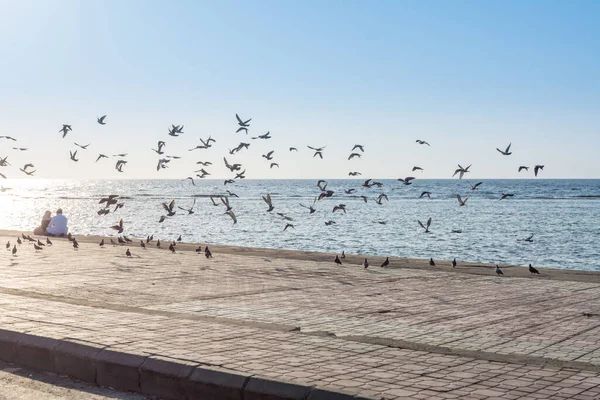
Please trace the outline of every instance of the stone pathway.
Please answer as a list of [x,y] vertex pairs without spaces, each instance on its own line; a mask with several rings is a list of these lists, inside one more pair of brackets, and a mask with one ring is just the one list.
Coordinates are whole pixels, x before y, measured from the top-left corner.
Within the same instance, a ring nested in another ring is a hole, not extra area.
[[361,266],[278,258],[216,253],[211,261],[190,251],[169,252],[130,245],[134,257],[126,258],[123,247],[100,248],[95,244],[81,243],[80,250],[75,252],[65,240],[54,240],[54,246],[36,253],[30,245],[21,245],[17,257],[0,253],[0,329],[4,329],[102,346],[129,353],[159,356],[200,365],[210,365],[246,373],[386,399],[473,398],[564,398],[587,399],[600,398],[600,284],[553,279],[543,276],[518,278],[477,275],[433,269],[382,269],[377,266],[365,271]]

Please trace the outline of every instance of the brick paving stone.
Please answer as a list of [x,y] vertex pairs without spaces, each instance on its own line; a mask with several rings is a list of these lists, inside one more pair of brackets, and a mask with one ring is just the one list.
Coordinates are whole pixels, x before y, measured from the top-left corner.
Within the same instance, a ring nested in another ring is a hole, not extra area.
[[[600,398],[600,375],[596,371],[600,366],[600,320],[583,316],[600,307],[600,284],[563,280],[527,278],[496,279],[490,276],[415,269],[384,269],[376,274],[352,267],[334,268],[330,263],[271,258],[216,253],[213,260],[202,259],[193,252],[180,251],[172,256],[153,248],[132,259],[124,258],[120,247],[102,249],[81,239],[79,252],[73,252],[68,242],[59,239],[41,254],[21,250],[16,264],[7,251],[0,259],[0,303],[4,312],[0,317],[0,329],[31,333],[58,339],[72,340],[135,354],[147,354],[228,368],[243,373],[252,374],[391,398],[551,398]],[[516,356],[514,363],[491,361],[480,350]],[[556,367],[541,367],[528,362],[550,357]],[[572,359],[590,367],[583,370],[563,367]],[[490,294],[502,307],[489,307]],[[460,356],[445,354],[447,350],[462,352]]]

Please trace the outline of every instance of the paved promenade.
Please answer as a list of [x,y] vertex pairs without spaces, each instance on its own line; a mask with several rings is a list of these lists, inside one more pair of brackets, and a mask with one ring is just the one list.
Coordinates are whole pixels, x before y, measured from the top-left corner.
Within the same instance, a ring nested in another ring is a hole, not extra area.
[[[80,249],[75,251],[66,240],[54,240],[54,245],[36,253],[31,244],[23,243],[15,257],[8,251],[0,253],[0,329],[93,345],[131,354],[149,355],[192,365],[202,365],[379,399],[475,398],[586,399],[600,398],[600,286],[598,275],[552,272],[530,277],[520,269],[506,268],[504,277],[497,277],[490,267],[449,267],[447,262],[433,268],[422,262],[392,261],[392,268],[380,269],[381,259],[371,260],[373,266],[365,271],[358,257],[348,257],[342,267],[334,265],[330,256],[274,251],[246,251],[213,247],[214,258],[209,260],[179,244],[177,253],[131,244],[132,258],[125,257],[125,246],[99,246],[80,237]],[[0,243],[15,243],[16,237],[0,233]]]

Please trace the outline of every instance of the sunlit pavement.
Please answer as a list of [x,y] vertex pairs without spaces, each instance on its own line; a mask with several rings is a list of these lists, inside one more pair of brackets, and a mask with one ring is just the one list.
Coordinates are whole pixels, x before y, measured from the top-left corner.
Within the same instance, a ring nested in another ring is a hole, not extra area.
[[[600,397],[600,284],[547,278],[543,276],[512,278],[507,270],[504,277],[453,272],[440,268],[381,268],[376,264],[364,271],[358,258],[346,259],[341,267],[329,262],[255,256],[214,252],[214,260],[190,251],[145,250],[131,243],[132,258],[126,258],[124,246],[100,248],[97,244],[81,242],[76,252],[66,240],[54,240],[53,247],[36,252],[30,243],[19,246],[16,257],[2,249],[0,275],[1,329],[93,344],[128,353],[152,355],[199,364],[206,364],[261,376],[380,398],[565,398],[590,399]],[[16,237],[2,237],[0,243],[14,242]]]

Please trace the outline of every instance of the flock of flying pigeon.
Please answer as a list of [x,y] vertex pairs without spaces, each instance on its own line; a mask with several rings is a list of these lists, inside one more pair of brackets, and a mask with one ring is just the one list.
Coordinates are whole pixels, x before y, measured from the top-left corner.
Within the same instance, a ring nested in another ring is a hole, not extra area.
[[[314,214],[321,199],[334,197],[335,191],[328,188],[327,180],[319,180],[316,185],[319,190],[311,204],[307,205],[300,203],[300,206],[309,210],[309,214]],[[234,192],[227,190],[227,195],[215,195],[209,197],[214,206],[224,205],[226,210],[223,214],[230,217],[234,225],[239,222],[229,199],[238,197]],[[232,178],[224,180],[224,185],[234,184],[246,177],[246,171],[240,163],[230,163],[225,155],[223,159],[225,167],[233,174]],[[126,204],[119,200],[119,195],[109,195],[98,202],[104,206],[96,213],[101,216],[110,214],[112,205],[115,212]],[[156,149],[150,149],[160,156],[156,166],[157,171],[168,167],[171,160],[182,158],[178,156],[165,155],[166,140],[159,140]],[[159,224],[176,215],[176,209],[184,211],[189,215],[194,213],[195,198],[191,208],[175,207],[175,201],[161,203],[166,215],[160,216]],[[209,161],[199,161],[195,164],[203,167],[193,172],[197,175],[186,177],[195,187],[195,179],[203,179],[212,174],[207,169],[213,164]],[[251,127],[252,118],[244,120],[236,113],[237,126],[236,133],[243,132],[247,135]],[[127,152],[111,155],[116,158],[115,169],[122,174],[127,163]],[[364,145],[355,144],[350,151],[348,161],[357,158],[361,158],[364,152]],[[184,125],[172,125],[168,129],[167,135],[175,139],[184,133]],[[217,141],[210,136],[205,140],[200,138],[201,144],[188,150],[209,149]],[[73,142],[77,149],[70,151],[70,158],[74,163],[79,161],[78,150],[88,150],[89,144],[83,145]],[[470,172],[471,165],[464,167],[459,163],[452,176],[461,179]],[[239,152],[250,149],[251,143],[241,142],[239,145],[228,151],[229,156],[233,157]],[[383,183],[368,178],[361,184],[365,188],[383,188]],[[270,168],[279,167],[278,163],[273,161],[275,151],[271,150],[260,156],[270,162]],[[18,170],[29,176],[34,176],[36,170],[34,164],[28,163]],[[271,212],[276,209],[270,194],[266,193],[262,198],[267,206],[266,212]],[[308,149],[314,152],[312,157],[323,158],[326,147],[307,146]],[[291,217],[279,212],[277,213],[285,222],[284,231],[294,227]],[[73,129],[71,124],[63,124],[59,132],[64,140]],[[433,221],[431,217],[424,223],[417,219],[418,225],[428,234]],[[340,212],[347,213],[347,205],[340,203],[333,206],[332,213]],[[121,235],[125,229],[122,218],[118,223],[110,227]],[[382,206],[384,200],[389,201],[386,193],[380,193],[373,201]],[[253,140],[267,140],[272,138],[271,133],[267,132],[250,138]],[[457,193],[458,206],[466,206],[470,195],[463,197]],[[415,177],[409,176],[396,180],[405,185],[411,185]],[[511,156],[511,143],[504,150],[496,149],[503,156]],[[11,165],[7,156],[0,158],[0,167],[7,167]],[[534,174],[536,178],[545,165],[534,165]],[[484,182],[470,183],[470,191],[475,191]],[[107,115],[96,118],[99,125],[106,125]],[[124,236],[118,238],[118,244],[125,244],[132,241]],[[499,200],[503,200],[514,196],[514,193],[502,193]],[[111,158],[105,154],[98,154],[95,162]],[[426,140],[417,139],[416,144],[424,146],[431,146]],[[140,244],[143,248],[153,240],[153,236],[148,236],[145,244],[142,240]],[[432,193],[424,190],[418,198],[431,197]],[[346,195],[352,195],[356,188],[348,188],[343,190]],[[350,171],[347,175],[354,177],[362,175],[359,171]],[[77,240],[68,235],[75,249],[79,248]],[[36,251],[41,250],[43,244],[38,240],[34,245]],[[518,172],[529,171],[529,166],[518,166]],[[0,136],[1,140],[18,141],[10,136]],[[413,166],[412,171],[423,171],[423,167]],[[176,241],[170,243],[169,249],[174,252]],[[289,152],[298,152],[297,147],[289,147]],[[13,147],[17,151],[27,151],[27,148]],[[366,195],[361,195],[362,200],[367,203],[369,199]],[[325,226],[333,225],[335,221],[327,220]],[[210,251],[206,248],[206,258],[212,257]],[[341,264],[341,259],[337,255],[334,262]],[[538,273],[530,264],[531,274]],[[34,241],[36,240],[23,235],[23,239]],[[366,258],[363,264],[366,269],[369,265]],[[496,273],[501,276],[502,272],[497,266]],[[11,189],[0,186],[2,192]],[[0,178],[7,179],[6,175],[0,173]],[[382,266],[389,265],[389,257]],[[534,235],[524,240],[531,242]],[[432,258],[429,265],[436,266]],[[16,244],[12,251],[16,254]],[[131,256],[128,248],[126,255]],[[456,267],[456,258],[452,264]],[[6,249],[11,249],[8,243]],[[157,244],[160,248],[160,239]],[[346,254],[342,253],[342,259]]]

